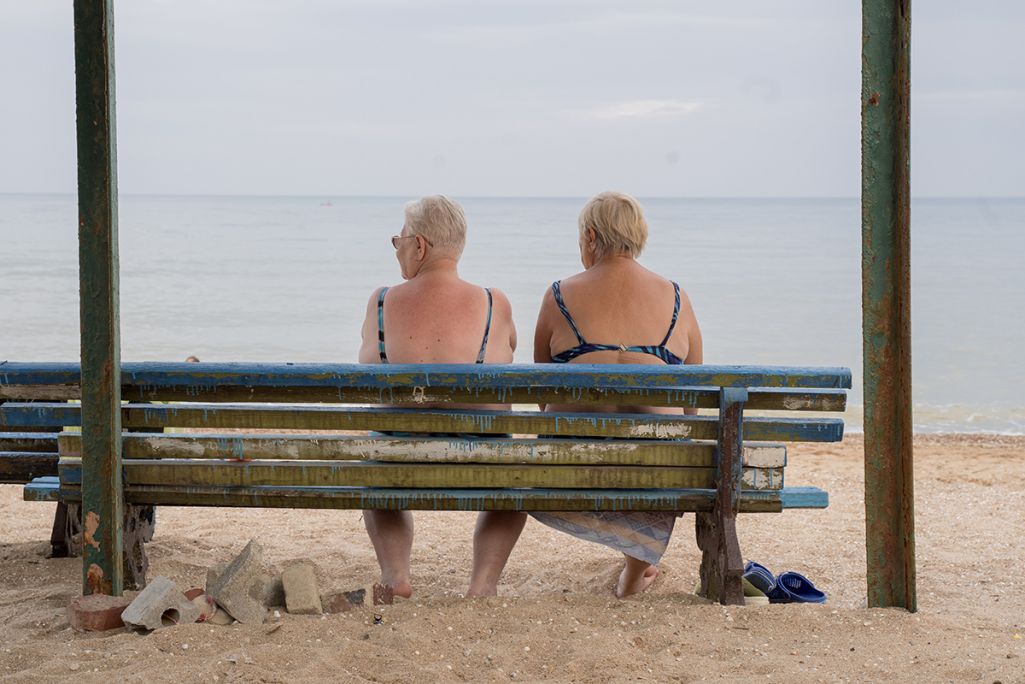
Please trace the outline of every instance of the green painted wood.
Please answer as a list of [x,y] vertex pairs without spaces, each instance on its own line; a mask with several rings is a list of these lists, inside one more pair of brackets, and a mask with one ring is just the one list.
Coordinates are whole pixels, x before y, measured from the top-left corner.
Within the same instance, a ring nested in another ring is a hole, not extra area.
[[[714,486],[714,468],[611,466],[583,468],[572,466],[481,464],[448,464],[302,461],[296,462],[251,461],[246,462],[150,460],[126,461],[124,468],[126,481],[133,485],[165,485],[239,487],[250,486],[331,487],[520,488],[526,487],[627,489],[662,488],[705,488]],[[743,482],[747,489],[778,489],[782,487],[782,468],[768,474],[760,469],[744,469]],[[61,459],[58,466],[62,482],[73,483],[80,477],[81,465],[74,459]]]
[[21,452],[11,451],[0,451],[0,483],[7,484],[25,484],[38,477],[57,474],[58,470],[58,457],[56,453]]
[[0,433],[0,451],[13,452],[58,453],[58,441],[56,433],[12,433]]
[[118,281],[117,194],[116,165],[113,18],[113,0],[74,0],[74,24],[78,169],[81,342],[81,390],[84,444],[83,522],[84,526],[83,581],[84,593],[122,594],[122,538],[123,504],[120,459],[120,358]]
[[865,491],[868,601],[869,607],[902,607],[915,612],[916,600],[912,430],[909,132],[910,70],[910,0],[864,0],[862,47],[862,231]]
[[[151,486],[128,485],[125,499],[133,505],[172,505],[240,507],[378,510],[444,510],[467,511],[492,510],[556,511],[653,511],[706,512],[711,510],[715,490],[567,490],[563,489],[479,490],[242,487],[238,488]],[[799,487],[773,491],[746,491],[741,494],[740,513],[778,513],[785,507],[819,509],[827,507],[828,495],[815,487]],[[73,502],[80,498],[80,490],[74,485],[61,485],[58,493],[56,484],[32,484],[34,492],[25,491],[26,500],[31,496]]]
[[[453,437],[332,436],[264,435],[231,434],[226,435],[148,434],[126,433],[123,438],[123,458],[127,460],[169,458],[181,459],[320,460],[382,461],[415,463],[422,462],[573,465],[626,465],[715,467],[716,447],[714,443],[643,440],[583,440],[520,438],[464,439]],[[783,467],[786,463],[786,448],[781,444],[751,443],[743,455],[745,464],[754,467]],[[59,439],[61,455],[71,458],[81,455],[81,436],[74,433],[63,433]]]
[[[409,410],[386,407],[348,407],[308,405],[125,404],[122,408],[122,423],[125,428],[161,429],[166,428],[324,430],[489,434],[537,434],[587,437],[716,439],[718,418],[713,416],[673,416],[653,414],[567,413],[543,413],[536,411]],[[744,426],[744,438],[753,441],[833,442],[842,440],[843,420],[831,418],[775,418],[747,417]],[[80,418],[78,406],[64,403],[13,403],[0,407],[0,427],[78,425]]]

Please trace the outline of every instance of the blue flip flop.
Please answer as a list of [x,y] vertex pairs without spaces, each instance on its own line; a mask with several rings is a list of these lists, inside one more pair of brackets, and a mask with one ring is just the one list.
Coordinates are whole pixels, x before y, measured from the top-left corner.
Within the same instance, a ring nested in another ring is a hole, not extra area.
[[776,581],[776,591],[769,595],[770,603],[813,603],[820,604],[826,602],[826,595],[814,586],[812,582],[797,572],[788,571],[780,574]]
[[777,581],[774,575],[766,568],[757,562],[749,561],[744,568],[743,578],[745,579],[771,599],[773,594],[777,588]]

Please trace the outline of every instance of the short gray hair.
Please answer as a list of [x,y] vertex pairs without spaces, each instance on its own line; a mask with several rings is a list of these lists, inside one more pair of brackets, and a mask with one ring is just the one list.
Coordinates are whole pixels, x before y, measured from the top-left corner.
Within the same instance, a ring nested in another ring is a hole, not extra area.
[[441,195],[436,195],[423,198],[405,205],[405,227],[413,234],[423,235],[436,248],[453,251],[457,256],[462,253],[465,243],[467,226],[463,210],[457,203]]

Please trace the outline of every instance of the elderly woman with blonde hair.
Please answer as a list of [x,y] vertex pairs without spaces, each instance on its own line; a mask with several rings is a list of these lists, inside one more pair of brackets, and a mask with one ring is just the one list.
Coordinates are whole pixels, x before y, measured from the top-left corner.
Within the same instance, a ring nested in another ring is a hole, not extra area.
[[[516,335],[509,301],[501,291],[472,284],[460,278],[457,266],[465,244],[467,228],[463,211],[457,203],[443,196],[430,196],[406,205],[403,231],[391,239],[404,282],[393,287],[377,288],[370,297],[362,330],[360,363],[511,363],[516,345]],[[408,511],[368,511],[364,512],[365,525],[374,546],[382,574],[381,583],[392,587],[395,595],[409,597],[412,592],[410,576],[410,556],[413,538],[413,519]]]
[[[637,260],[645,245],[649,231],[641,207],[635,199],[622,193],[604,192],[591,199],[580,213],[578,238],[583,272],[552,284],[543,299],[535,331],[534,361],[538,362],[608,364],[696,364],[702,362],[702,336],[689,299],[679,285],[641,266]],[[677,516],[672,513],[597,513],[532,513],[540,522],[582,539],[603,544],[623,553],[626,561],[614,592],[619,598],[643,591],[657,578],[657,566],[666,548]],[[483,514],[494,517],[487,543],[491,562],[475,565],[470,592],[476,595],[495,594],[503,566],[522,529],[525,514]],[[618,406],[595,410],[636,413],[679,412],[679,409],[630,406]],[[548,406],[547,410],[574,410],[569,406]]]

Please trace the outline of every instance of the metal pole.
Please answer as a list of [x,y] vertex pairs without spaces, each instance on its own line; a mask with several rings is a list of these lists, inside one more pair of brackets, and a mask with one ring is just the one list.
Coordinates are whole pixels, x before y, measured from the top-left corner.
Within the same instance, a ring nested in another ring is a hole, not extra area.
[[83,504],[83,592],[121,595],[123,586],[122,549],[123,502],[121,453],[119,300],[113,20],[113,0],[74,0],[78,174],[81,347]]
[[913,487],[910,298],[909,115],[910,0],[863,0],[862,165],[863,331],[865,426],[865,487],[868,606],[899,606],[916,611]]

